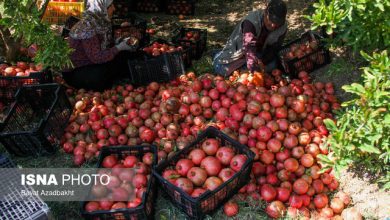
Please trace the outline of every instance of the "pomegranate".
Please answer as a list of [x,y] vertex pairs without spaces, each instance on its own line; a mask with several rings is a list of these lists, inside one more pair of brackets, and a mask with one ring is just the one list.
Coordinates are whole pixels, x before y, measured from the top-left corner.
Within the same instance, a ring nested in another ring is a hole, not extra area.
[[276,93],[272,95],[271,94],[270,100],[270,104],[274,107],[276,108],[279,107],[283,106],[285,102],[285,97],[283,95]]
[[175,181],[175,185],[186,193],[190,195],[192,194],[193,190],[193,184],[189,179],[185,178],[179,178]]
[[162,175],[164,179],[166,179],[170,182],[174,184],[179,177],[180,177],[179,173],[175,170],[165,170]]
[[298,179],[294,182],[293,187],[294,192],[300,195],[304,194],[308,191],[309,187],[309,184],[303,179]]
[[234,171],[238,172],[242,167],[245,163],[247,159],[246,155],[240,154],[239,154],[235,156],[231,159],[230,166]]
[[219,146],[219,143],[217,139],[212,138],[208,138],[203,142],[201,147],[204,152],[208,155],[211,156],[215,155],[218,150]]
[[202,160],[206,157],[206,153],[201,149],[195,149],[191,151],[188,156],[188,159],[192,160],[193,164],[196,165],[200,165]]
[[220,178],[213,176],[209,177],[208,177],[205,182],[203,188],[207,189],[211,191],[215,190],[216,189],[221,185],[223,184],[223,182]]
[[299,165],[298,161],[294,158],[288,158],[288,159],[284,161],[284,166],[286,169],[287,170],[293,172],[294,172],[298,169]]
[[106,168],[111,168],[115,166],[118,162],[116,157],[112,155],[108,155],[110,156],[107,156],[103,159],[102,164],[103,167]]
[[285,188],[280,187],[276,189],[277,193],[277,195],[276,199],[282,202],[287,202],[289,199],[290,195],[290,191],[286,188]]
[[286,212],[286,208],[282,202],[280,201],[274,201],[269,204],[268,204],[266,208],[266,212],[270,217],[274,218],[278,218],[282,217],[285,213]]
[[224,182],[225,182],[232,178],[232,177],[236,172],[233,170],[229,168],[225,168],[223,169],[222,169],[218,175],[219,178]]
[[272,186],[268,184],[264,184],[261,188],[260,193],[262,197],[265,201],[269,202],[273,201],[276,197],[277,195],[277,191]]
[[208,176],[217,176],[221,170],[222,169],[222,165],[220,161],[216,158],[211,156],[208,156],[202,160],[201,163],[201,168],[205,169],[206,171]]
[[237,203],[230,201],[226,203],[225,202],[223,209],[226,216],[231,217],[237,215],[239,211],[239,207]]
[[191,196],[191,197],[195,198],[200,197],[204,192],[205,194],[206,190],[202,188],[195,188],[192,193]]
[[91,201],[93,202],[88,202],[85,206],[85,210],[88,212],[92,212],[96,211],[100,209],[100,206],[98,202]]
[[180,159],[176,164],[176,170],[178,173],[179,174],[184,177],[187,176],[188,171],[193,167],[194,167],[194,162],[193,164],[192,160],[188,159]]
[[196,186],[202,186],[205,181],[207,177],[207,174],[205,170],[201,168],[197,167],[193,167],[188,171],[187,176],[187,178],[192,181],[192,183]]
[[224,164],[225,166],[230,164],[230,162],[234,156],[235,154],[234,150],[232,148],[228,147],[222,147],[218,149],[216,153],[216,157],[219,159],[223,166]]
[[320,209],[325,207],[328,203],[329,202],[328,199],[327,195],[323,194],[318,194],[314,197],[313,201],[316,208]]

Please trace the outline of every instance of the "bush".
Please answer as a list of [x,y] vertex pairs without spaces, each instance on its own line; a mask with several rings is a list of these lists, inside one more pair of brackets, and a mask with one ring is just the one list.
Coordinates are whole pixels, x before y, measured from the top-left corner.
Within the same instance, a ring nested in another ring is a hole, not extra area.
[[329,145],[332,152],[328,156],[320,155],[321,164],[326,168],[333,167],[337,173],[347,167],[354,167],[367,169],[375,175],[380,176],[379,181],[384,183],[386,188],[390,188],[390,113],[389,109],[390,105],[390,58],[385,50],[381,54],[375,53],[371,56],[361,53],[364,58],[370,62],[370,67],[363,67],[363,84],[354,83],[341,87],[347,92],[354,94],[355,98],[341,105],[345,108],[337,114],[337,124],[328,119],[324,121],[331,134],[325,144]]
[[315,9],[315,13],[307,18],[314,23],[312,27],[314,29],[325,28],[327,35],[334,35],[334,38],[330,39],[332,44],[338,46],[342,45],[351,46],[356,51],[363,49],[368,51],[372,51],[377,48],[381,50],[390,47],[390,12],[390,1],[388,0],[383,1],[379,0],[318,0],[320,1],[312,5]]

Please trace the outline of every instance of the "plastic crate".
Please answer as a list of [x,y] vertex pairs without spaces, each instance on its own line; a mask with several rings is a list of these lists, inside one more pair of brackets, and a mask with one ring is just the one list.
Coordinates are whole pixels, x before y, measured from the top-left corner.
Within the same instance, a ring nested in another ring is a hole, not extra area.
[[142,1],[137,1],[137,3],[135,5],[136,11],[141,12],[145,12],[149,13],[155,12],[159,12],[163,10],[163,0],[140,0]]
[[56,152],[65,128],[72,113],[72,107],[67,97],[63,88],[58,84],[44,84],[42,85],[31,85],[20,88],[16,94],[16,99],[4,121],[0,126],[0,142],[9,152],[18,156],[34,156]]
[[[39,197],[31,195],[26,198],[26,196],[21,197],[20,190],[26,189],[27,191],[32,189],[24,186],[22,189],[13,189],[6,195],[0,198],[0,220],[41,220],[48,219],[48,215],[49,209],[46,203],[42,201]],[[3,190],[3,187],[7,187],[18,184],[20,180],[20,176],[13,170],[9,169],[9,173],[6,169],[2,169],[3,173],[6,172],[6,177],[2,178],[8,178],[6,182],[7,186],[0,186]],[[0,155],[0,168],[15,168],[16,166],[9,158],[1,154]]]
[[157,39],[148,45],[148,46],[152,45],[155,42],[157,42],[161,44],[163,43],[168,45],[171,46],[177,47],[180,46],[182,47],[182,50],[180,51],[182,55],[182,59],[185,67],[187,68],[191,66],[192,64],[192,49],[189,47],[185,47],[181,45],[174,44],[162,39]]
[[[130,37],[134,37],[138,39],[139,41],[139,46],[142,47],[148,45],[150,41],[150,36],[146,33],[147,25],[147,21],[135,15],[129,15],[128,17],[122,18],[116,18],[112,19],[113,27],[113,35],[114,39],[121,38]],[[124,27],[120,27],[123,22],[128,22],[128,26]]]
[[[182,27],[176,35],[172,38],[172,42],[186,47],[190,47],[192,51],[191,50],[192,58],[195,59],[199,59],[201,58],[203,53],[206,49],[207,45],[207,29],[187,28]],[[197,33],[195,32],[199,33],[199,39],[197,40],[190,40],[184,39],[184,38],[188,32]]]
[[0,99],[5,102],[6,106],[7,105],[14,101],[14,96],[18,89],[24,85],[40,84],[49,83],[53,82],[53,79],[51,71],[47,70],[39,72],[31,72],[29,76],[16,77],[4,76],[0,76]]
[[42,20],[47,22],[50,24],[64,24],[68,17],[72,16],[80,18],[82,17],[82,13],[84,10],[85,5],[84,2],[56,2],[50,1],[47,7],[43,16]]
[[[214,127],[209,127],[197,137],[195,141],[180,151],[173,155],[170,159],[162,161],[159,164],[153,172],[160,184],[163,190],[174,204],[176,206],[185,213],[192,219],[202,219],[205,215],[215,211],[239,191],[239,189],[249,182],[254,157],[254,153],[247,147],[234,140]],[[221,141],[221,146],[230,146],[238,153],[247,155],[247,160],[240,171],[235,174],[232,178],[213,191],[207,191],[198,198],[194,198],[189,195],[162,177],[162,172],[169,167],[175,167],[176,162],[182,158],[186,157],[190,151],[196,148],[199,148],[203,141],[209,138],[215,138]]]
[[176,15],[180,15],[178,14],[185,15],[194,15],[195,13],[195,5],[196,1],[194,0],[166,0],[166,4],[165,2],[166,9],[165,9],[167,14]]
[[[157,192],[156,181],[155,177],[151,173],[146,192],[143,196],[141,205],[135,208],[131,209],[106,210],[90,212],[86,212],[84,208],[87,202],[81,202],[81,212],[82,216],[86,219],[100,220],[113,219],[129,220],[138,219],[154,219],[154,203],[156,196]],[[142,160],[143,155],[149,152],[153,153],[153,161],[152,170],[157,163],[157,150],[156,146],[152,145],[142,145],[140,146],[126,146],[104,147],[101,152],[99,157],[98,164],[98,168],[102,167],[101,165],[104,158],[109,155],[116,155],[118,159],[122,159],[129,155],[133,155]]]
[[[329,50],[325,48],[325,45],[321,36],[310,31],[303,34],[300,38],[290,42],[283,46],[281,50],[278,53],[279,61],[285,72],[293,78],[296,78],[299,72],[302,71],[311,72],[330,63],[331,59],[329,52]],[[296,57],[290,60],[286,56],[289,51],[290,53],[290,46],[295,45],[299,46],[304,45],[308,43],[313,41],[317,42],[317,49],[316,49],[300,58]]]
[[146,85],[152,82],[168,82],[175,79],[180,75],[185,74],[185,66],[183,60],[183,53],[179,51],[174,51],[176,52],[164,53],[159,56],[154,57],[147,55],[143,52],[139,52],[138,59],[128,61],[128,64],[130,72],[130,83],[137,86]]

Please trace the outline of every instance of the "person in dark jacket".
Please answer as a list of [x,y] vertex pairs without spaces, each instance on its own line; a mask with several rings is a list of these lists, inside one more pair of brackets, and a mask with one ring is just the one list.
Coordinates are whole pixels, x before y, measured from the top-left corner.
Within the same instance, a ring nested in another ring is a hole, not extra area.
[[266,9],[263,11],[258,10],[250,12],[236,27],[227,42],[224,48],[214,56],[213,61],[214,69],[216,73],[224,76],[228,76],[235,70],[245,68],[252,72],[256,71],[261,72],[268,71],[275,66],[275,60],[277,53],[280,49],[287,31],[286,17],[287,11],[286,4],[281,0],[270,0],[267,5]]
[[68,42],[70,46],[74,51],[71,55],[71,60],[74,66],[74,69],[63,71],[63,77],[67,84],[73,87],[89,89],[100,91],[111,87],[113,79],[121,75],[125,75],[128,70],[127,65],[127,60],[130,56],[128,51],[135,51],[137,45],[128,44],[128,39],[124,39],[115,46],[113,40],[111,19],[115,9],[113,0],[88,0],[87,5],[88,9],[84,12],[83,17],[80,21],[73,26],[69,34]]

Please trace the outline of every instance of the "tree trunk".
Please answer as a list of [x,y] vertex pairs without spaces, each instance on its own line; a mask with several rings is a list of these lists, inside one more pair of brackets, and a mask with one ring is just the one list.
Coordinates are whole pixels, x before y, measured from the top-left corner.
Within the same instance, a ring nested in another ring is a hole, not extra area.
[[20,53],[21,46],[20,42],[17,42],[18,39],[15,39],[11,37],[9,30],[3,27],[1,27],[0,32],[1,38],[3,42],[4,45],[6,61],[9,62],[16,61],[17,58]]
[[38,9],[40,13],[39,17],[41,18],[39,19],[42,19],[44,15],[45,12],[50,0],[43,0],[39,6],[38,4]]

